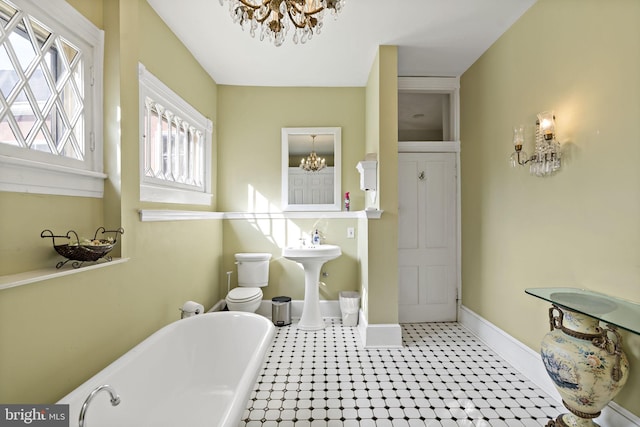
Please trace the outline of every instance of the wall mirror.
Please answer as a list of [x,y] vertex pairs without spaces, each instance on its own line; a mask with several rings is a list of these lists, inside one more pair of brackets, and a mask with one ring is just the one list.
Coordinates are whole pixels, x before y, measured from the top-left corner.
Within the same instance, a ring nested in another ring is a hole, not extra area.
[[[341,211],[341,127],[318,127],[316,128],[282,128],[282,206],[284,211]],[[324,165],[320,168],[312,166],[306,169],[301,166],[301,162],[312,163],[312,158],[316,160],[317,165]]]

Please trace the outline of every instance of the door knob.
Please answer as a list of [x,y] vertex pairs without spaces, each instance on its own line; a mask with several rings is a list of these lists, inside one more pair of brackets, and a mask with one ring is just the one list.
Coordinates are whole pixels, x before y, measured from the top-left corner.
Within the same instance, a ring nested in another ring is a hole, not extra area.
[[421,171],[419,175],[418,174],[418,178],[421,180],[424,180],[425,178],[425,172],[423,171]]

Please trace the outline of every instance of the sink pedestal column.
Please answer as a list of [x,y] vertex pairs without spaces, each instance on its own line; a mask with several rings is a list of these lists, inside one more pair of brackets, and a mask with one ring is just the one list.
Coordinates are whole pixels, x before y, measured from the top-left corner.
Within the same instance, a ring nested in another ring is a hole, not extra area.
[[320,330],[326,328],[320,312],[319,297],[319,290],[318,286],[321,267],[328,261],[335,259],[341,255],[341,250],[337,245],[317,245],[306,247],[288,247],[283,250],[283,257],[296,262],[303,267],[305,278],[305,292],[303,309],[301,318],[298,324],[298,329],[303,330]]
[[320,271],[323,264],[319,262],[309,262],[304,264],[305,280],[305,291],[302,315],[298,324],[298,329],[305,330],[321,330],[325,328],[325,324],[320,312],[319,295],[319,281]]

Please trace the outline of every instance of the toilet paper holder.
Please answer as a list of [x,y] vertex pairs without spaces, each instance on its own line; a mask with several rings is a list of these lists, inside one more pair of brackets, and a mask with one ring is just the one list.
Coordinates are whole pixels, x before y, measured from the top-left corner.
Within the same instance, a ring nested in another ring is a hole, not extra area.
[[204,307],[200,304],[193,301],[187,301],[178,309],[181,313],[181,319],[184,319],[186,317],[190,317],[196,315],[202,314],[204,311]]

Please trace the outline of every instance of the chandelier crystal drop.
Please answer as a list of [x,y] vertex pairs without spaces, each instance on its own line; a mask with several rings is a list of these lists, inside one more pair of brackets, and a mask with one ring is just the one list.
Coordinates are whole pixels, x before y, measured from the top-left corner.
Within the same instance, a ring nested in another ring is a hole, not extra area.
[[[278,46],[282,45],[289,30],[293,28],[293,43],[305,43],[315,34],[320,34],[322,27],[322,21],[325,10],[329,10],[336,16],[341,10],[346,0],[227,0],[229,4],[229,10],[234,23],[239,23],[243,29],[247,22],[252,37],[259,33],[260,40],[268,39]],[[222,6],[225,0],[220,0]]]
[[306,171],[311,172],[318,172],[326,167],[326,162],[325,158],[318,157],[315,151],[314,147],[316,135],[311,135],[312,139],[312,150],[310,154],[305,158],[301,158],[300,168]]

